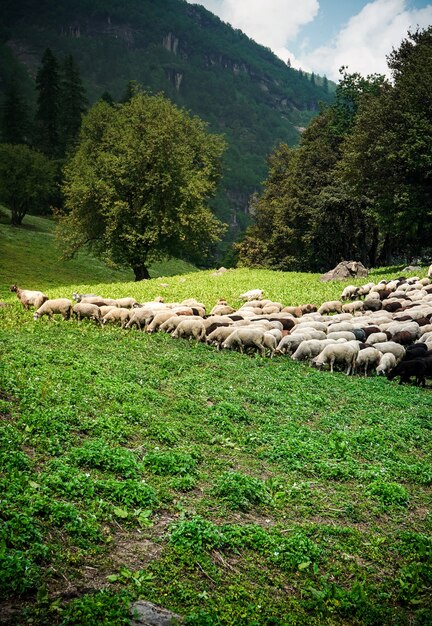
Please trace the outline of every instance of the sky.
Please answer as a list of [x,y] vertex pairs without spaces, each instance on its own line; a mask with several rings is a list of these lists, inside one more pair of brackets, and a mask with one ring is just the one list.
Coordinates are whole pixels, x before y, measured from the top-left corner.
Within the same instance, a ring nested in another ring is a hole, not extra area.
[[292,66],[327,77],[336,81],[340,78],[339,67],[346,66],[349,72],[359,72],[364,76],[375,73],[388,74],[386,55],[404,39],[409,29],[424,28],[432,24],[432,0],[194,0],[189,2],[202,5],[235,28],[239,28],[258,43],[268,47],[284,61],[290,60]]

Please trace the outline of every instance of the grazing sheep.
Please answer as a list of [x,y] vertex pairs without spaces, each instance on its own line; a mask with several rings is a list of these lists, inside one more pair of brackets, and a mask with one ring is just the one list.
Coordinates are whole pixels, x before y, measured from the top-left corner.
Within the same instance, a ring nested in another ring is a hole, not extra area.
[[[104,305],[100,307],[99,307],[102,319],[109,311],[110,311],[115,308],[117,308],[118,307]],[[94,306],[96,306],[95,304]]]
[[[171,310],[161,311],[157,313],[145,329],[149,333],[157,332],[161,327],[164,323],[173,317],[173,313]],[[182,316],[177,315],[178,318]]]
[[342,303],[339,301],[330,301],[323,303],[318,309],[318,314],[323,315],[331,313],[342,313]]
[[336,341],[331,339],[321,340],[313,340],[306,340],[302,341],[294,353],[291,358],[298,361],[305,360],[310,360],[319,355],[326,346],[336,343]]
[[86,296],[81,298],[80,302],[83,303],[87,303],[94,304],[98,306],[117,306],[117,301],[114,299],[108,298],[104,298],[97,296]]
[[273,335],[271,331],[269,332],[265,332],[264,335],[264,339],[263,343],[264,347],[270,351],[270,358],[273,358],[274,355],[277,347],[277,339],[274,334]]
[[396,358],[393,353],[387,352],[389,353],[382,354],[378,365],[376,369],[377,375],[387,375],[397,364]]
[[413,340],[412,334],[408,331],[400,331],[396,333],[391,337],[391,340],[404,346],[411,344]]
[[240,295],[239,298],[241,299],[249,302],[253,300],[262,300],[264,292],[263,290],[259,289],[253,289],[255,290],[250,290]]
[[370,366],[378,366],[381,358],[383,356],[381,352],[372,347],[369,347],[359,351],[356,360],[356,368],[360,369],[364,368],[364,376],[367,377],[367,371]]
[[371,283],[368,283],[359,287],[357,296],[365,296],[369,294],[371,290],[375,285],[373,282],[369,282]]
[[143,327],[145,328],[147,324],[151,322],[157,313],[161,312],[161,307],[154,308],[146,307],[134,309],[130,315],[130,318],[128,322],[125,326],[125,328],[131,328],[135,325],[139,331]]
[[399,384],[409,383],[412,376],[415,376],[415,384],[425,386],[425,378],[427,371],[427,363],[428,359],[412,359],[414,360],[402,361],[386,375],[388,380],[393,380],[396,376],[400,376]]
[[347,366],[346,374],[348,375],[354,371],[356,359],[359,352],[359,347],[358,343],[353,341],[354,342],[337,343],[326,346],[320,354],[314,359],[313,363],[319,370],[324,365],[328,363],[330,364],[330,372],[333,373],[333,368],[335,363],[340,363]]
[[300,305],[300,308],[303,314],[307,314],[317,312],[318,308],[316,305],[309,303],[305,304]]
[[382,305],[381,301],[378,296],[377,298],[371,297],[369,297],[373,294],[370,294],[363,302],[363,310],[366,311],[378,311],[382,309]]
[[184,319],[184,317],[175,314],[170,317],[164,322],[160,325],[159,329],[161,332],[172,333],[177,327]]
[[124,297],[126,298],[121,298],[116,300],[116,306],[120,308],[129,308],[127,309],[135,308],[138,303],[137,302],[134,298],[130,297]]
[[194,338],[198,341],[204,340],[206,336],[206,329],[203,320],[200,318],[185,317],[183,320],[172,333],[171,336],[174,338],[186,338],[190,339]]
[[336,332],[352,332],[353,328],[353,325],[351,321],[341,321],[343,322],[330,323],[327,328],[327,332],[329,333]]
[[364,307],[364,302],[359,300],[357,300],[343,305],[342,307],[342,311],[346,313],[354,313],[360,311],[362,311]]
[[244,349],[249,347],[258,349],[262,357],[265,355],[264,334],[263,329],[248,326],[236,328],[222,344],[222,348],[227,349],[233,349],[237,346],[242,354],[244,353]]
[[210,312],[210,316],[215,315],[227,315],[231,314],[235,312],[234,308],[228,305],[216,304]]
[[279,354],[285,354],[295,352],[299,346],[303,341],[313,339],[310,335],[306,333],[298,333],[294,335],[287,335],[282,338],[277,347],[276,352]]
[[79,321],[84,318],[87,318],[101,324],[101,312],[98,306],[92,304],[79,302],[73,306],[72,311],[72,315]]
[[314,339],[323,340],[327,338],[327,336],[325,332],[317,330],[309,326],[304,326],[304,327],[299,325],[294,328],[291,332],[291,336],[304,333],[308,334],[310,339]]
[[388,338],[386,334],[387,333],[381,332],[371,333],[367,338],[367,343],[371,345],[378,343],[386,342]]
[[61,314],[65,320],[69,320],[72,310],[72,302],[65,298],[57,298],[59,299],[46,300],[33,315],[35,321],[36,320],[45,315],[47,315],[51,321],[53,314]]
[[127,308],[120,308],[114,307],[103,317],[102,321],[103,325],[104,325],[110,322],[120,322],[122,328],[125,328],[130,318],[131,310]]
[[285,307],[280,311],[283,313],[287,313],[291,315],[296,318],[302,317],[303,313],[303,311],[301,307],[289,306]]
[[380,352],[384,354],[390,352],[395,356],[397,362],[401,361],[405,354],[405,348],[401,345],[392,341],[388,341],[380,343],[375,343],[373,347],[380,351]]
[[15,284],[10,287],[10,291],[15,293],[25,309],[28,310],[31,305],[38,309],[42,304],[48,300],[48,296],[39,291],[33,291],[21,289]]
[[220,349],[222,344],[229,336],[235,329],[233,326],[220,326],[207,335],[206,340],[206,344],[212,344],[216,345],[218,351]]
[[330,339],[337,340],[342,338],[347,340],[348,341],[355,340],[356,338],[354,332],[344,331],[340,331],[338,332],[330,332],[327,334],[327,338]]
[[406,352],[402,360],[402,361],[406,361],[411,360],[418,358],[426,358],[432,356],[431,352],[428,348],[427,344],[423,343],[419,344],[415,344],[407,347]]
[[78,303],[80,303],[82,299],[82,298],[89,297],[99,298],[100,297],[95,294],[80,294],[76,292],[75,291],[72,295],[72,299]]
[[341,300],[343,301],[350,300],[354,300],[357,296],[359,291],[359,287],[352,285],[348,285],[350,286],[345,287],[341,295]]

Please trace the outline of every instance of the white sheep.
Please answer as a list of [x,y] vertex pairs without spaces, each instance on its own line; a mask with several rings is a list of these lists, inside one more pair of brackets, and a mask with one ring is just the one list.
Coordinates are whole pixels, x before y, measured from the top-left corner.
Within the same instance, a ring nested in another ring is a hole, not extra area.
[[331,339],[321,340],[317,340],[313,339],[309,340],[302,341],[296,350],[293,354],[291,358],[298,361],[305,360],[311,360],[315,357],[319,355],[326,346],[337,342]]
[[98,306],[92,304],[79,302],[72,307],[72,313],[76,318],[79,321],[84,318],[87,318],[101,324],[101,312]]
[[104,316],[102,320],[103,325],[104,325],[110,322],[120,322],[122,328],[125,328],[130,318],[131,310],[128,308],[121,307],[121,308],[114,307],[109,311]]
[[227,315],[231,314],[235,312],[235,309],[228,305],[218,304],[214,306],[210,312],[210,316],[215,315]]
[[98,306],[117,306],[117,302],[115,299],[109,298],[105,298],[97,296],[86,296],[81,298],[80,302],[83,303],[87,303],[94,304]]
[[327,345],[319,355],[313,361],[314,365],[319,369],[324,365],[328,363],[330,364],[330,372],[333,372],[333,367],[335,363],[341,363],[347,366],[346,374],[348,375],[354,371],[356,359],[359,352],[359,346],[357,341],[351,341],[353,342],[338,343]]
[[350,321],[341,321],[343,322],[330,323],[327,327],[327,333],[340,332],[352,332],[353,328],[353,323]]
[[278,354],[282,354],[291,353],[295,351],[303,341],[312,339],[311,335],[307,333],[297,333],[294,335],[287,335],[282,338],[277,347],[276,351]]
[[386,375],[397,365],[397,361],[395,356],[392,352],[388,352],[383,354],[382,355],[376,370],[377,375]]
[[186,338],[190,339],[194,338],[199,341],[205,340],[206,332],[205,326],[202,319],[193,317],[185,316],[184,319],[170,335],[174,338]]
[[239,296],[240,299],[248,301],[257,300],[262,300],[264,292],[264,291],[260,289],[253,289],[255,290],[250,290],[244,293]]
[[58,298],[45,301],[33,315],[34,321],[45,315],[47,315],[51,321],[53,314],[61,314],[65,320],[69,320],[72,310],[72,302],[65,298]]
[[364,306],[364,302],[359,300],[358,300],[347,303],[342,306],[342,311],[346,313],[353,313],[358,312],[363,310]]
[[329,339],[337,340],[340,339],[345,339],[348,341],[355,340],[356,338],[355,334],[353,332],[347,331],[339,331],[337,332],[328,332],[327,337]]
[[166,309],[165,305],[161,307],[157,307],[149,307],[135,308],[130,315],[130,318],[128,322],[125,326],[125,328],[131,328],[135,325],[139,331],[143,327],[145,328],[147,324],[151,322],[157,313],[161,312],[162,309]]
[[130,309],[134,308],[138,304],[137,302],[134,298],[130,297],[125,297],[116,300],[116,306],[119,308],[126,308]]
[[273,335],[271,331],[268,331],[264,333],[264,338],[263,343],[264,347],[268,349],[270,352],[270,358],[273,358],[274,355],[277,347],[277,339],[274,334]]
[[373,346],[375,344],[385,342],[388,340],[387,335],[383,332],[377,332],[370,334],[367,338],[367,343]]
[[206,338],[206,344],[213,344],[217,346],[217,350],[220,350],[222,344],[229,336],[235,329],[233,326],[220,326],[211,332]]
[[356,360],[356,368],[363,369],[364,367],[364,372],[365,378],[367,375],[367,371],[370,366],[378,366],[381,358],[383,356],[381,352],[377,350],[373,347],[369,347],[359,351]]
[[380,343],[375,343],[373,347],[380,351],[382,354],[391,353],[395,356],[397,362],[401,361],[405,354],[405,348],[401,345],[392,341],[387,341]]
[[264,330],[259,328],[254,328],[250,325],[245,327],[237,327],[222,344],[222,348],[227,349],[232,349],[236,347],[243,353],[245,348],[249,347],[258,349],[261,355],[265,356],[264,334]]
[[318,313],[321,315],[327,314],[335,312],[336,313],[342,313],[342,303],[339,301],[330,301],[323,303],[318,309]]
[[25,309],[28,310],[31,305],[38,309],[42,304],[48,300],[48,296],[40,291],[33,291],[21,289],[15,284],[10,287],[10,291],[15,293]]
[[[148,333],[152,333],[156,332],[160,329],[163,324],[173,317],[173,311],[169,310],[161,311],[157,313],[147,327],[146,330]],[[183,317],[176,314],[174,314],[178,317]]]
[[345,287],[341,295],[341,299],[342,301],[355,299],[354,298],[358,295],[359,288],[358,287],[353,285],[348,285],[350,286]]
[[292,336],[305,333],[308,334],[310,339],[314,339],[323,340],[327,338],[327,334],[325,332],[317,330],[309,326],[303,326],[295,326],[291,332]]

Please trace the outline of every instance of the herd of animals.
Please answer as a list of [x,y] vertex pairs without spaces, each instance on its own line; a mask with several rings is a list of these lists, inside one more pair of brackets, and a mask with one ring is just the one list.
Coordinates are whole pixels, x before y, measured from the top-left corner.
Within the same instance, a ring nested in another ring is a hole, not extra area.
[[236,310],[221,299],[207,315],[205,305],[192,298],[179,303],[165,303],[162,298],[149,302],[139,303],[133,298],[110,299],[91,294],[73,294],[73,301],[66,298],[49,299],[43,292],[20,289],[16,284],[10,287],[25,308],[35,307],[34,320],[44,316],[62,315],[65,320],[87,318],[101,325],[116,323],[127,329],[135,328],[150,333],[159,331],[170,333],[173,338],[187,338],[213,345],[218,349],[237,349],[242,352],[258,351],[262,356],[288,354],[296,361],[307,361],[313,366],[320,369],[327,365],[332,373],[335,366],[346,370],[347,375],[357,372],[366,375],[373,370],[391,380],[399,375],[401,384],[411,382],[424,387],[428,377],[432,377],[432,265],[426,278],[402,278],[359,286],[350,285],[343,290],[340,300],[325,302],[319,307],[312,304],[289,306],[263,298],[264,292],[258,288],[239,295],[245,303]]

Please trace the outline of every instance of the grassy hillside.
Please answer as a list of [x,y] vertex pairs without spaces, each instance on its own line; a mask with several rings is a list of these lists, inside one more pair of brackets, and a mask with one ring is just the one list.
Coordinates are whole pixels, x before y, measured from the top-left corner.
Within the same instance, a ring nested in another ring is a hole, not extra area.
[[[66,261],[61,259],[61,243],[56,241],[54,233],[54,222],[48,219],[29,215],[25,217],[22,227],[17,228],[10,225],[10,213],[0,206],[0,254],[2,260],[0,268],[0,299],[7,297],[8,287],[15,282],[20,286],[31,289],[31,285],[38,285],[38,289],[49,291],[60,285],[67,289],[70,297],[71,286],[85,284],[112,283],[133,281],[133,270],[115,269],[109,267],[101,261],[84,252],[80,252],[74,260]],[[174,259],[160,263],[155,263],[150,268],[151,277],[178,274],[196,271],[190,263]]]
[[[367,379],[316,371],[284,357],[267,359],[216,350],[159,334],[153,336],[85,323],[34,320],[4,288],[3,295],[11,305],[0,310],[0,506],[2,548],[0,552],[0,622],[19,624],[126,624],[130,600],[147,599],[187,617],[187,624],[253,625],[270,624],[348,625],[431,624],[432,527],[431,506],[432,462],[430,389],[400,386],[374,376]],[[336,297],[344,285],[319,284],[317,276],[236,269],[221,276],[198,272],[135,284],[98,274],[94,281],[80,264],[79,285],[107,295],[135,295],[145,300],[162,291],[168,300],[196,296],[209,306],[221,295],[236,303],[242,290],[259,286],[286,304]],[[48,287],[50,295],[68,295],[79,286],[61,264],[44,283],[43,260],[34,256],[26,274],[26,287]],[[23,264],[23,248],[14,257]]]

